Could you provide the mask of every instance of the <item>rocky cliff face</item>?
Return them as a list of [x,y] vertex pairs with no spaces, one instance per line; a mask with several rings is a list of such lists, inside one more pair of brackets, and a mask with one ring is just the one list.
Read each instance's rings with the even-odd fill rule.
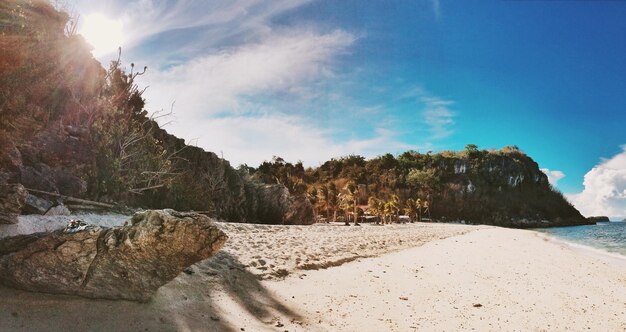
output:
[[588,220],[581,215],[561,194],[552,189],[545,174],[539,170],[537,163],[523,153],[514,151],[507,153],[495,153],[479,152],[462,157],[439,158],[430,165],[440,174],[441,185],[433,193],[432,213],[448,220],[464,220],[468,222],[522,228],[589,224]]

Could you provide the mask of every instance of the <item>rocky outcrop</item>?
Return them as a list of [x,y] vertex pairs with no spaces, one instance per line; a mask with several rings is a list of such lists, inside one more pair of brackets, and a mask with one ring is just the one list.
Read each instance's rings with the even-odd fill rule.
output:
[[74,295],[92,298],[122,299],[146,302],[160,287],[174,278],[188,266],[214,255],[223,245],[228,237],[216,227],[208,217],[199,214],[179,213],[172,210],[150,210],[135,214],[125,226],[110,228],[87,226],[53,232],[19,236],[0,240],[0,283],[17,288],[33,291]]
[[246,186],[247,202],[246,207],[248,215],[256,216],[258,222],[265,224],[289,224],[294,225],[311,224],[313,220],[313,211],[312,206],[306,198],[292,196],[284,185],[271,185],[251,184]]
[[533,228],[592,224],[557,191],[550,186],[547,176],[540,170],[538,164],[525,154],[518,150],[506,152],[491,152],[483,151],[461,156],[435,156],[427,167],[433,169],[437,175],[439,182],[432,198],[431,213],[436,217],[445,216],[451,220],[463,220],[475,224],[485,224],[518,228]]
[[587,220],[594,223],[601,222],[610,222],[610,220],[608,216],[590,216],[592,217],[588,217]]

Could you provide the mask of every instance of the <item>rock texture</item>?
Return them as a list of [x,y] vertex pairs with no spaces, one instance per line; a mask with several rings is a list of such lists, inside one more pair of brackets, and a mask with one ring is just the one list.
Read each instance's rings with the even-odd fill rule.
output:
[[18,222],[17,216],[18,217],[26,201],[27,193],[23,186],[19,184],[14,184],[0,183],[0,224],[13,224]]
[[26,235],[0,240],[0,282],[12,287],[33,291],[74,295],[92,298],[121,299],[143,301],[149,300],[159,287],[173,279],[188,266],[214,255],[225,243],[227,236],[216,227],[208,217],[199,214],[179,213],[172,210],[151,210],[135,214],[128,225],[114,228],[88,227],[84,230],[75,232],[63,231]]

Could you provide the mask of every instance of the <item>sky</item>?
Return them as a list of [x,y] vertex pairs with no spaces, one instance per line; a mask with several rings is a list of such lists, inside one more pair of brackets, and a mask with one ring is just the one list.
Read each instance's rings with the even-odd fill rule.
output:
[[471,143],[485,149],[516,145],[532,157],[556,186],[586,215],[608,215],[614,218],[626,218],[626,18],[626,1],[543,1],[539,0],[449,1],[443,0],[397,1],[386,0],[356,1],[293,0],[165,1],[77,0],[68,4],[79,16],[79,29],[95,47],[94,54],[104,65],[116,57],[117,45],[123,46],[122,62],[149,68],[137,83],[148,88],[144,94],[149,112],[174,112],[164,121],[167,130],[191,143],[222,155],[235,166],[244,162],[253,167],[277,154],[290,162],[303,161],[306,166],[316,166],[328,159],[356,153],[370,158],[388,152],[458,150]]

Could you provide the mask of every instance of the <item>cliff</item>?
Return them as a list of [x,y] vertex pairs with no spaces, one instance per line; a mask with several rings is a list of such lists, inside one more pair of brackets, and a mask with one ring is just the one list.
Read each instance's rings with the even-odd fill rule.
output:
[[137,77],[146,73],[146,68],[138,71],[133,63],[127,70],[120,60],[114,61],[106,69],[92,57],[83,38],[67,28],[68,16],[54,9],[46,0],[8,0],[0,4],[0,47],[3,53],[0,57],[0,190],[0,204],[10,204],[13,210],[4,218],[15,219],[15,210],[21,208],[25,198],[20,194],[26,188],[135,207],[206,211],[212,216],[236,222],[289,223],[305,224],[312,222],[312,210],[308,201],[293,196],[281,185],[268,186],[251,180],[247,173],[235,170],[227,161],[197,147],[186,145],[184,141],[164,131],[144,108],[142,90],[134,83]]
[[279,158],[265,163],[252,171],[255,177],[268,182],[276,179],[297,191],[305,191],[319,213],[329,218],[339,214],[349,218],[353,210],[353,199],[360,205],[367,204],[370,197],[389,203],[385,209],[374,214],[396,219],[399,214],[409,213],[416,199],[430,202],[430,214],[436,222],[463,222],[477,224],[484,224],[522,228],[591,224],[562,195],[551,187],[545,174],[539,170],[537,163],[516,147],[507,147],[501,150],[480,150],[470,144],[465,151],[446,151],[435,154],[425,154],[409,151],[396,157],[389,154],[367,160],[360,156],[349,156],[328,161],[319,167],[304,170],[300,164],[292,165]]
[[450,220],[464,220],[469,222],[519,228],[542,227],[588,224],[589,223],[562,195],[551,187],[545,174],[540,171],[536,162],[520,151],[513,150],[501,153],[482,151],[466,154],[461,157],[454,156],[438,158],[428,166],[440,175],[440,182],[433,194],[432,213]]

